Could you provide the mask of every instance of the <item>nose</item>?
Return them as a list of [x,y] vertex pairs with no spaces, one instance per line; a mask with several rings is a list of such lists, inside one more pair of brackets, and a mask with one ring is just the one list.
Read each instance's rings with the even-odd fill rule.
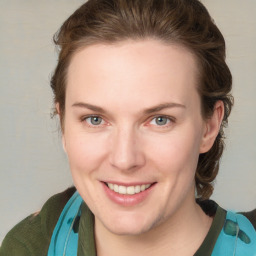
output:
[[136,132],[132,129],[118,129],[112,137],[112,141],[110,151],[110,164],[114,167],[122,171],[129,171],[136,170],[145,164],[145,159],[142,148],[139,141],[138,134],[136,136]]

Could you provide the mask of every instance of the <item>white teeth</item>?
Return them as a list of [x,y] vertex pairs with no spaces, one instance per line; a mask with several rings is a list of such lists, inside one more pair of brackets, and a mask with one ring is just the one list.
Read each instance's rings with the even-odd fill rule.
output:
[[114,187],[114,191],[118,193],[119,192],[118,185],[115,184]]
[[118,188],[118,192],[121,194],[126,194],[127,191],[125,186],[119,186]]
[[127,194],[131,195],[135,194],[135,187],[134,186],[130,186],[128,187],[127,188]]
[[120,194],[125,194],[132,195],[138,193],[139,193],[150,187],[153,184],[147,184],[132,186],[128,186],[128,187],[110,183],[107,183],[108,187],[112,190]]
[[136,186],[135,187],[135,193],[139,193],[141,190],[140,191],[140,186],[138,185]]

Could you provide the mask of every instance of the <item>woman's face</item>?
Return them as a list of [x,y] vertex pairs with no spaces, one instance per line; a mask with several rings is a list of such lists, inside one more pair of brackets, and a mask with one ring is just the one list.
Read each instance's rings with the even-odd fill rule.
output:
[[194,56],[184,48],[173,45],[168,45],[152,40],[143,41],[126,41],[118,44],[108,45],[99,44],[86,47],[74,55],[68,70],[64,127],[63,141],[68,157],[74,183],[78,191],[95,216],[96,226],[101,226],[116,234],[139,234],[145,232],[178,215],[182,216],[183,212],[187,211],[194,205],[194,179],[199,153],[206,151],[207,146],[204,140],[206,131],[206,125],[201,116],[199,95],[196,88],[197,84],[197,68]]

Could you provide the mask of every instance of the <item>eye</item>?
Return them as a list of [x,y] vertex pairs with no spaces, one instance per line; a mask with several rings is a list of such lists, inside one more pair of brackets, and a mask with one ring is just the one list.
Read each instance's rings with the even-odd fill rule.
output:
[[171,122],[171,119],[167,117],[163,116],[156,116],[158,117],[154,117],[151,121],[150,124],[156,125],[159,126],[165,126]]
[[84,121],[86,121],[89,125],[90,126],[99,126],[103,124],[104,124],[104,122],[103,118],[102,118],[98,116],[90,116],[85,118],[84,117]]

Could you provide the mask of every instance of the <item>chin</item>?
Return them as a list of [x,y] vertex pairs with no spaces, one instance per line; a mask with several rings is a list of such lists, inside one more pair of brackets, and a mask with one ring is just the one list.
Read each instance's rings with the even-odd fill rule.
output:
[[137,236],[142,234],[148,231],[151,228],[136,226],[119,225],[114,227],[109,228],[107,227],[111,233],[122,236]]
[[157,225],[158,221],[149,220],[144,217],[144,216],[136,218],[135,216],[131,217],[132,216],[127,216],[126,219],[123,215],[123,217],[119,218],[121,217],[113,218],[113,219],[112,223],[103,223],[103,224],[107,230],[108,229],[111,233],[122,236],[137,236],[146,233],[152,229]]

